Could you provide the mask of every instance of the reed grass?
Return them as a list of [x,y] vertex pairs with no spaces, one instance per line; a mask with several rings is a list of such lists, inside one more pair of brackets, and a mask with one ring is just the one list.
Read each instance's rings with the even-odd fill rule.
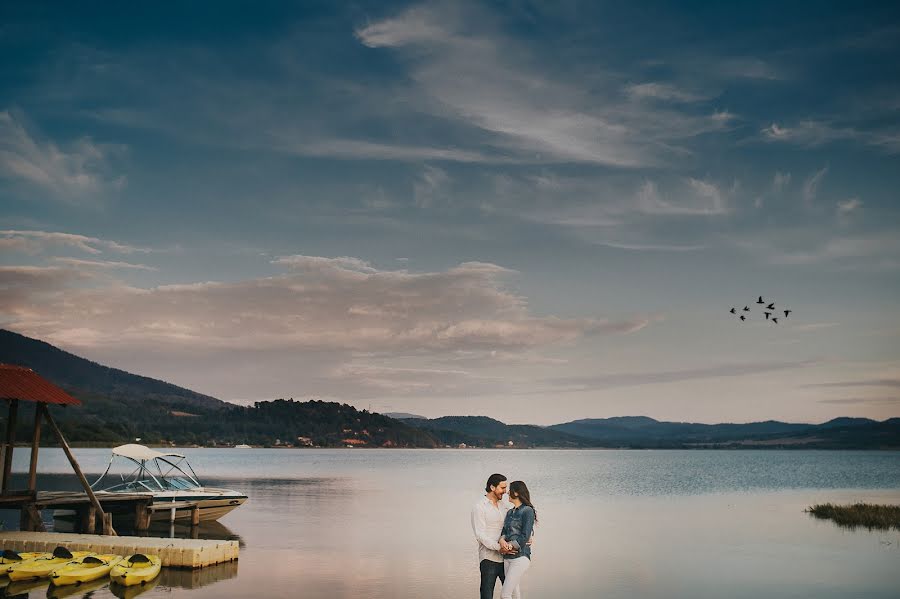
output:
[[860,503],[848,505],[837,505],[829,503],[813,505],[806,511],[816,518],[825,519],[830,519],[840,526],[850,528],[864,527],[870,530],[877,529],[883,530],[894,529],[900,530],[900,505],[883,505]]

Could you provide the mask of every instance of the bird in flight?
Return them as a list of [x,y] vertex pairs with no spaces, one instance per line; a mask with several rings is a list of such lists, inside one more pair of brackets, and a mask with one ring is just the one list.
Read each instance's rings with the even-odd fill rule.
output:
[[764,302],[762,296],[759,296],[759,298],[757,302],[755,303],[760,304],[764,304]]
[[735,314],[736,314],[736,309],[732,307],[730,310],[730,313]]
[[770,312],[764,312],[765,316],[766,316],[766,320],[768,320],[772,313]]
[[745,321],[746,319],[744,315],[740,315],[740,319],[741,321]]
[[765,307],[770,310],[774,310],[774,301],[767,306]]
[[772,320],[772,322],[777,324],[778,323],[778,319],[777,317],[773,317]]
[[792,311],[792,310],[789,309],[788,310],[784,310],[784,314],[786,318]]
[[750,311],[750,308],[746,306],[743,309],[743,311]]

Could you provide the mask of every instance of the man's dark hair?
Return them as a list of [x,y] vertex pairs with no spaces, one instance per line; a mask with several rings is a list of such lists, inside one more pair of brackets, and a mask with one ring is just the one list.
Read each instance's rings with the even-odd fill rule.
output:
[[508,480],[505,476],[501,474],[495,473],[490,476],[487,481],[485,489],[485,492],[491,492],[491,486],[496,487],[499,483]]

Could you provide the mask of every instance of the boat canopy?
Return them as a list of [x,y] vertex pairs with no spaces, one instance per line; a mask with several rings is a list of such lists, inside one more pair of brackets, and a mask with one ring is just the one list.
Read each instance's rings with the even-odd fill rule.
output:
[[154,450],[142,445],[136,444],[125,444],[112,449],[113,455],[129,458],[136,461],[153,460],[158,458],[173,457],[184,459],[185,455],[174,453],[162,453]]
[[112,492],[152,492],[188,490],[203,487],[184,455],[178,453],[160,452],[139,444],[126,444],[112,449],[112,455],[105,471],[90,487],[98,488],[101,481],[107,476],[116,458],[122,458],[133,467],[129,475],[119,474],[120,483],[102,490]]

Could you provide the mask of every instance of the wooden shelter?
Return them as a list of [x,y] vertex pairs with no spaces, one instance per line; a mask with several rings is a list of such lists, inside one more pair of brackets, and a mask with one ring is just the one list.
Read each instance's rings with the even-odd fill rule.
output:
[[[46,421],[58,440],[82,486],[90,505],[91,520],[97,517],[102,524],[103,534],[115,535],[111,514],[105,514],[101,505],[80,468],[63,435],[49,411],[47,404],[66,405],[81,405],[80,401],[27,367],[0,363],[0,398],[8,403],[8,413],[5,442],[0,449],[0,506],[22,506],[22,530],[44,529],[36,502],[36,484],[38,453],[40,443],[42,422]],[[35,402],[36,406],[31,443],[31,451],[27,490],[9,490],[12,460],[16,436],[17,415],[20,401]]]

